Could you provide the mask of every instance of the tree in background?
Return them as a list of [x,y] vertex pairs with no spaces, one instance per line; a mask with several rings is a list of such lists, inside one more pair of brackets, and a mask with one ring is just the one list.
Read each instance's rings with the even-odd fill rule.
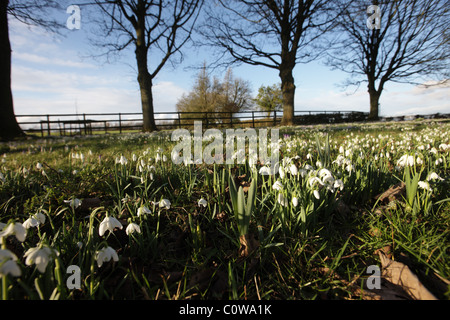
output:
[[[252,105],[251,87],[249,82],[242,79],[234,77],[231,69],[228,69],[222,81],[216,77],[211,78],[207,71],[206,63],[197,76],[192,91],[187,94],[183,94],[177,103],[176,107],[178,112],[184,112],[181,116],[183,119],[196,118],[204,118],[204,112],[208,112],[208,123],[218,123],[223,122],[220,118],[231,117],[238,112],[248,110]],[[187,112],[195,112],[191,114],[185,113]],[[193,121],[188,122],[184,121],[184,123],[190,123]]]
[[1,0],[0,3],[0,140],[10,140],[19,137],[25,136],[25,134],[18,124],[15,116],[14,109],[13,98],[11,88],[11,52],[12,52],[9,35],[8,17],[17,19],[17,20],[29,25],[35,25],[43,27],[53,32],[62,26],[56,21],[48,18],[48,11],[58,7],[57,1],[47,0]]
[[281,88],[281,84],[275,84],[271,86],[261,86],[258,90],[258,94],[254,100],[257,108],[261,111],[267,112],[267,116],[270,117],[271,113],[275,111],[279,111],[282,110],[283,97]]
[[105,16],[100,28],[107,33],[103,39],[99,39],[99,45],[107,50],[106,54],[119,52],[134,45],[138,76],[137,79],[139,83],[143,116],[143,131],[153,131],[157,129],[154,117],[154,110],[152,88],[154,79],[164,66],[177,54],[181,54],[181,49],[190,39],[192,31],[203,4],[203,0],[178,0],[174,1],[164,0],[94,0]]
[[[379,116],[379,100],[387,82],[414,83],[432,78],[442,80],[433,82],[439,84],[448,80],[450,76],[449,67],[449,39],[448,35],[449,7],[447,1],[431,0],[366,1],[362,0],[354,1],[345,1],[336,2],[336,6],[346,7],[343,13],[336,19],[336,28],[330,46],[335,50],[329,51],[328,63],[331,67],[350,73],[352,78],[348,80],[347,85],[359,85],[366,82],[370,99],[370,110],[369,119],[376,120]],[[372,8],[367,7],[374,4]]]
[[296,88],[293,75],[293,71],[297,63],[306,63],[314,60],[322,53],[312,46],[316,40],[323,35],[331,26],[334,20],[336,13],[331,10],[334,5],[334,1],[322,0],[308,0],[304,1],[284,0],[260,0],[256,1],[238,0],[219,0],[210,3],[210,7],[206,12],[207,19],[205,23],[199,27],[199,33],[203,36],[205,44],[218,49],[220,57],[219,64],[229,65],[235,63],[242,63],[270,68],[278,71],[281,82],[281,87],[283,98],[283,125],[292,125],[294,117],[294,101]]

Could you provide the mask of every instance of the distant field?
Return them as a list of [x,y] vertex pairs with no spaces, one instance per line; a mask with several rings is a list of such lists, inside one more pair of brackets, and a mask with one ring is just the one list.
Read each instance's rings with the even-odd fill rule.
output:
[[[275,175],[263,175],[264,165],[250,162],[247,155],[245,164],[174,164],[170,154],[176,143],[171,140],[171,131],[67,137],[36,138],[0,145],[0,237],[2,244],[0,257],[1,295],[3,299],[199,299],[265,299],[361,299],[424,298],[423,291],[438,299],[450,299],[450,182],[450,122],[426,121],[407,121],[397,123],[320,125],[280,128],[280,163]],[[417,291],[393,285],[392,262],[406,264],[423,286],[418,298]],[[383,278],[371,278],[378,267]],[[69,265],[76,271],[68,273]]]

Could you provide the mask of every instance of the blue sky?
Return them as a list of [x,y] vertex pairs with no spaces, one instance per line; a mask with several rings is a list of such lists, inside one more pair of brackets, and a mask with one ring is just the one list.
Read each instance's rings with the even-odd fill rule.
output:
[[[29,27],[10,19],[10,37],[13,51],[12,70],[12,87],[16,114],[92,113],[141,112],[139,89],[136,79],[135,60],[131,50],[122,56],[120,60],[111,64],[85,57],[92,49],[87,39],[87,31],[82,22],[81,30],[65,31],[66,37],[55,37],[36,27]],[[294,71],[296,85],[295,110],[342,110],[369,111],[369,97],[364,84],[355,93],[355,88],[350,88],[345,91],[335,85],[346,79],[347,75],[339,71],[332,71],[318,62],[297,66]],[[450,112],[450,87],[425,89],[417,86],[388,83],[382,95],[380,103],[380,116],[387,116],[415,114],[425,114]],[[204,60],[211,62],[211,53],[204,50],[187,49],[185,53],[184,63],[174,68],[167,64],[154,81],[154,106],[155,112],[175,111],[175,104],[182,94],[190,90],[198,71],[188,67],[201,65]],[[250,81],[255,96],[260,85],[270,85],[280,81],[276,71],[261,67],[243,65],[233,68],[234,75]],[[70,16],[63,12],[62,18],[66,19]],[[218,72],[215,76],[222,77]]]

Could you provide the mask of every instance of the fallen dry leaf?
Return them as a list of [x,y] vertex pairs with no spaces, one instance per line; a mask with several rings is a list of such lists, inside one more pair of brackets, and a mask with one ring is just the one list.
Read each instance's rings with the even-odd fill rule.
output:
[[406,191],[406,186],[403,181],[401,181],[384,192],[380,195],[376,196],[376,199],[380,202],[386,204],[393,201],[400,199],[401,199],[401,197],[405,195]]
[[388,258],[382,251],[378,251],[382,267],[382,277],[393,284],[399,286],[406,292],[415,300],[437,300],[435,296],[425,288],[414,273],[412,273],[408,266],[400,262],[394,261]]

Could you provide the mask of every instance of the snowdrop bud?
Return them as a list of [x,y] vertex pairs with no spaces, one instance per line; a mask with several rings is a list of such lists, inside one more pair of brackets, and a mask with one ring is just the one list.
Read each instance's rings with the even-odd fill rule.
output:
[[314,190],[313,195],[314,193],[314,197],[317,199],[320,199],[320,194],[318,190]]
[[293,164],[291,164],[291,166],[289,168],[291,174],[295,176],[298,175],[298,171],[297,167]]
[[283,179],[285,175],[284,169],[281,165],[279,168],[279,174],[281,179]]

